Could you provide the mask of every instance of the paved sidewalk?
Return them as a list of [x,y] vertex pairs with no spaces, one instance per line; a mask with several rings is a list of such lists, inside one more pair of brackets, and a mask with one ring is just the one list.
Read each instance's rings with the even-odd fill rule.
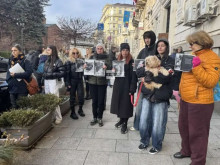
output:
[[[178,118],[178,111],[176,102],[172,100],[169,110],[167,128],[162,150],[162,151],[155,155],[148,154],[148,150],[151,148],[151,144],[147,151],[139,151],[138,148],[140,137],[138,131],[130,131],[124,135],[120,133],[120,129],[115,129],[114,125],[118,120],[116,115],[113,115],[109,112],[111,100],[112,88],[108,88],[107,101],[107,106],[103,116],[104,126],[100,127],[97,125],[91,127],[89,123],[92,118],[91,100],[85,101],[84,110],[86,116],[83,118],[79,116],[79,120],[73,120],[69,117],[70,113],[64,116],[62,124],[56,126],[40,140],[32,150],[26,151],[19,151],[15,159],[15,165],[30,165],[187,165],[191,162],[188,158],[180,160],[174,159],[172,155],[176,152],[180,150],[180,142],[181,142],[177,124]],[[207,156],[207,165],[220,165],[220,115],[214,111],[211,124],[208,153]],[[133,118],[129,118],[129,127],[132,126]],[[215,108],[220,110],[220,106]]]

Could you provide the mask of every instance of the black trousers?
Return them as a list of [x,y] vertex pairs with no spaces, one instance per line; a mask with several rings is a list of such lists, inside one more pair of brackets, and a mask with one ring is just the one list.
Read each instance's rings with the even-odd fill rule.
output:
[[107,85],[94,85],[90,84],[90,92],[92,99],[92,103],[93,117],[96,118],[102,119],[103,115],[103,112],[105,107],[105,103],[106,99],[105,100],[106,94]]
[[70,95],[70,107],[74,107],[75,105],[76,95],[76,91],[77,93],[79,104],[79,106],[83,106],[84,104],[84,92],[83,81],[84,80],[80,81],[71,82]]
[[12,106],[12,108],[13,108],[17,109],[18,107],[17,103],[15,102],[21,97],[23,97],[29,95],[26,93],[10,93],[10,98]]

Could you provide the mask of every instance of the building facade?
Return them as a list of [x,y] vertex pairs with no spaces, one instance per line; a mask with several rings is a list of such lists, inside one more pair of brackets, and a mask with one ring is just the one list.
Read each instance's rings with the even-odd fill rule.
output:
[[[214,42],[213,50],[220,55],[220,28],[219,24],[220,18],[220,0],[137,0],[135,8],[136,15],[133,19],[133,25],[135,29],[136,36],[135,36],[137,51],[138,53],[144,45],[142,35],[144,31],[148,30],[152,30],[156,33],[157,39],[164,38],[168,39],[171,47],[170,51],[171,50],[180,46],[182,46],[185,52],[190,52],[190,48],[185,39],[187,35],[199,30],[203,30],[209,33],[212,38],[213,38]],[[144,26],[143,30],[139,30],[142,25]]]
[[[106,45],[106,48],[109,50],[113,44],[114,45],[119,46],[120,44],[124,42],[129,43],[129,44],[131,48],[131,53],[134,49],[133,45],[134,32],[135,28],[132,26],[132,22],[133,12],[135,8],[133,5],[116,3],[116,4],[106,4],[102,11],[102,15],[100,20],[99,22],[104,24],[104,28],[103,33],[97,31],[95,36],[102,35],[103,39],[103,43],[107,44]],[[123,20],[124,18],[124,11],[126,11],[130,12],[129,22],[128,23],[128,27],[125,27],[124,24]]]

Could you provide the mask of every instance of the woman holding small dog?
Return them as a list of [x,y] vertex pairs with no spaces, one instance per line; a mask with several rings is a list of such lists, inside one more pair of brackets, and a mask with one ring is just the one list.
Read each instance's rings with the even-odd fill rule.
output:
[[116,77],[114,83],[113,87],[113,91],[111,103],[111,107],[110,111],[112,114],[116,114],[120,119],[115,125],[116,129],[121,127],[121,133],[123,134],[127,133],[127,123],[129,118],[133,116],[133,106],[130,100],[130,95],[132,95],[135,93],[137,86],[137,80],[136,75],[133,71],[132,63],[134,62],[130,53],[130,46],[126,43],[122,43],[120,46],[120,53],[118,57],[118,61],[125,61],[124,68],[124,73],[125,73],[124,77]]
[[166,128],[168,108],[169,104],[169,100],[172,95],[171,81],[174,64],[174,60],[169,56],[169,44],[167,40],[161,38],[156,44],[156,48],[157,48],[155,56],[150,56],[145,59],[145,67],[136,70],[137,76],[141,79],[144,84],[141,90],[143,94],[142,107],[139,128],[141,138],[139,148],[141,150],[146,150],[149,144],[150,138],[152,136],[152,147],[149,151],[150,154],[155,154],[159,152],[162,148],[162,142],[164,138]]

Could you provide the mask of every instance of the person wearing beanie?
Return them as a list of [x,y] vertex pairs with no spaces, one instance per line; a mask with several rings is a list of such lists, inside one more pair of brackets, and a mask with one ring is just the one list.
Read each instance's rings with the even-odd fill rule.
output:
[[[156,48],[155,44],[156,38],[156,36],[154,32],[150,30],[151,31],[148,31],[144,32],[143,37],[145,44],[145,48],[142,49],[139,53],[137,57],[137,59],[144,59],[148,56],[151,55],[155,55]],[[139,130],[140,114],[141,114],[142,106],[142,96],[143,96],[141,92],[139,99],[138,104],[136,108],[135,116],[134,120],[133,127],[130,128],[130,130]],[[140,87],[140,84],[139,85]]]
[[[116,114],[119,119],[119,120],[115,125],[116,129],[121,127],[121,133],[123,134],[127,133],[127,123],[129,118],[133,116],[133,106],[130,100],[130,95],[134,95],[136,91],[137,85],[137,79],[135,71],[134,73],[132,64],[134,61],[130,53],[130,46],[126,43],[122,43],[120,46],[120,53],[117,59],[119,61],[124,61],[124,77],[115,77],[115,81],[114,81],[112,97],[111,104],[110,112],[113,114]],[[113,67],[113,71],[115,70]]]
[[[93,119],[90,123],[91,127],[92,126],[96,124],[99,124],[100,128],[101,127],[104,125],[102,120],[103,116],[103,111],[104,113],[106,99],[107,81],[106,77],[90,76],[88,76],[88,81],[90,90],[90,94],[92,99],[92,105]],[[91,59],[105,61],[105,65],[103,65],[103,67],[105,70],[110,67],[110,66],[108,55],[104,52],[105,49],[103,44],[100,43],[96,45],[96,52],[88,59]],[[85,67],[87,67],[86,65]]]

